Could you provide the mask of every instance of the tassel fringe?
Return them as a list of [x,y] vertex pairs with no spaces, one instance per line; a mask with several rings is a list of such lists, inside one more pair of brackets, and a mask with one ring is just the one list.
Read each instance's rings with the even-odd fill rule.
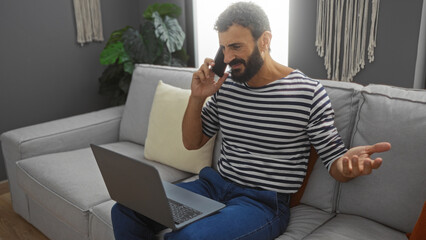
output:
[[[354,77],[359,71],[365,67],[365,56],[367,51],[369,63],[374,62],[374,50],[376,46],[378,19],[380,0],[317,0],[317,11],[316,34],[315,46],[320,57],[324,57],[324,65],[327,71],[327,78],[342,81],[352,81]],[[367,49],[367,41],[368,17],[370,1],[371,1],[371,12],[370,29]]]
[[77,31],[77,42],[83,46],[86,43],[94,41],[104,41],[102,26],[102,21],[100,4],[100,0],[73,0]]

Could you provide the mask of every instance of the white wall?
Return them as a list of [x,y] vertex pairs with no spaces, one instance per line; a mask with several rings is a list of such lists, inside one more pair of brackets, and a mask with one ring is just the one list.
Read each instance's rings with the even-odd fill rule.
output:
[[422,15],[419,33],[418,47],[417,54],[416,66],[415,71],[414,88],[425,89],[426,87],[426,1],[423,1]]

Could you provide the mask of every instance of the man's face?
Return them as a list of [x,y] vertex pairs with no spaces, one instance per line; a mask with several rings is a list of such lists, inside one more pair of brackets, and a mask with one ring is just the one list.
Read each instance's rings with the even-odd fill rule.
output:
[[238,25],[234,24],[225,32],[219,33],[219,40],[225,56],[224,61],[226,63],[231,67],[231,77],[234,81],[242,83],[247,82],[255,76],[262,66],[264,62],[262,58],[256,42],[253,38],[251,33],[249,29]]

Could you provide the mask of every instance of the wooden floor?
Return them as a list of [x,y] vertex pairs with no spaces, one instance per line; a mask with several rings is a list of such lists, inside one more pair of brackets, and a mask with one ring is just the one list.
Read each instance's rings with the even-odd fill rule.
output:
[[11,201],[9,190],[6,182],[0,182],[0,240],[49,240],[42,233],[13,211]]

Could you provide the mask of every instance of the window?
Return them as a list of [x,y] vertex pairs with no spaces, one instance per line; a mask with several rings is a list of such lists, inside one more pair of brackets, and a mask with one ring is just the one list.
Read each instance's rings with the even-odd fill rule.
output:
[[[195,56],[195,66],[198,67],[203,63],[206,57],[214,58],[214,56],[219,46],[218,34],[214,29],[214,25],[220,13],[221,13],[231,4],[237,0],[216,0],[212,1],[198,0],[193,0],[194,18]],[[288,65],[288,45],[289,11],[289,0],[250,0],[253,2],[262,7],[268,16],[271,28],[272,35],[271,48],[271,55],[274,60],[284,65]]]

